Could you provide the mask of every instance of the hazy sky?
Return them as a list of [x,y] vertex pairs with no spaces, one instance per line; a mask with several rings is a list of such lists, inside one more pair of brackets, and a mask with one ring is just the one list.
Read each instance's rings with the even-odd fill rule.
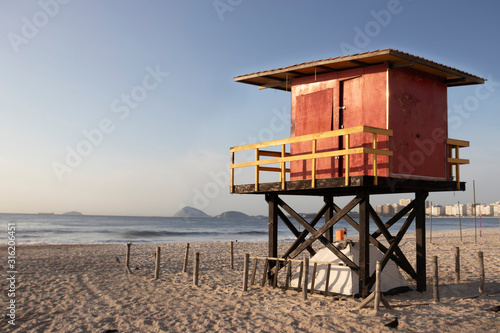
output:
[[[89,214],[132,215],[171,215],[185,205],[197,207],[213,215],[229,210],[238,210],[251,214],[265,214],[267,209],[263,196],[230,196],[228,188],[229,146],[289,137],[290,93],[268,89],[259,91],[256,87],[233,82],[234,76],[320,59],[385,48],[394,48],[457,68],[488,79],[487,88],[479,91],[475,86],[449,88],[450,137],[471,141],[471,147],[463,150],[460,156],[471,160],[471,165],[461,167],[462,179],[467,182],[467,192],[434,194],[428,199],[445,204],[472,201],[472,179],[476,180],[477,201],[486,203],[499,200],[500,68],[498,58],[500,51],[500,1],[426,1],[422,0],[340,1],[174,0],[170,1],[86,0],[42,0],[38,1],[2,1],[0,13],[0,189],[0,212],[61,212],[76,210]],[[294,199],[297,209],[306,212],[317,211],[320,204],[304,199]],[[398,196],[374,197],[373,204],[398,201]]]

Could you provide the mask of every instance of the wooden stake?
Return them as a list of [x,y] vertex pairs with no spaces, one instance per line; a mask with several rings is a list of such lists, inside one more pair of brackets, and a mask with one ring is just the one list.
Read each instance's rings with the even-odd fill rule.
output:
[[254,262],[252,276],[251,278],[250,285],[254,285],[256,273],[258,260],[256,257],[254,260]]
[[157,247],[156,249],[155,258],[155,270],[154,279],[159,279],[160,271],[160,267],[161,247]]
[[479,264],[480,279],[479,286],[479,294],[481,295],[485,294],[484,293],[485,276],[484,263],[483,252],[478,252]]
[[437,256],[433,256],[432,258],[433,266],[433,290],[434,302],[439,303],[440,301],[438,285],[439,281],[438,280],[438,260]]
[[286,276],[285,283],[285,290],[288,290],[290,285],[291,275],[292,262],[290,261],[288,261],[287,264]]
[[248,283],[248,279],[249,261],[249,254],[247,253],[244,258],[244,265],[243,284],[243,291],[245,292],[247,291]]
[[234,254],[233,243],[231,240],[230,245],[230,262],[231,270],[234,270]]
[[189,252],[189,248],[190,244],[188,243],[186,243],[186,247],[184,260],[183,271],[185,273],[187,272],[188,258]]
[[275,272],[273,276],[273,288],[276,288],[277,286],[278,275],[279,269],[278,270],[279,266],[279,260],[274,261],[276,262],[275,267],[276,268]]
[[459,247],[455,247],[455,282],[458,284],[460,281],[460,252]]
[[328,296],[329,294],[329,286],[330,276],[331,268],[331,264],[328,264],[327,269],[326,275],[325,290],[325,296]]
[[304,266],[303,285],[302,294],[304,302],[306,299],[307,301],[307,289],[308,283],[309,265],[309,257],[306,257],[304,260]]
[[130,254],[131,244],[133,243],[129,242],[127,244],[126,260],[125,264],[127,268],[129,267],[130,259]]
[[194,264],[195,264],[194,267],[193,284],[196,286],[198,286],[198,282],[199,266],[199,252],[197,252],[195,253]]
[[300,291],[302,286],[303,273],[304,267],[304,263],[302,260],[300,263],[299,274],[299,278],[297,286],[297,290]]
[[313,271],[311,281],[311,287],[310,292],[312,296],[314,293],[315,282],[315,278],[317,269],[317,263],[314,263],[313,267]]
[[268,259],[265,259],[264,263],[264,267],[262,280],[261,283],[261,287],[264,287],[266,282],[268,271],[269,262]]
[[380,289],[381,285],[381,275],[380,277],[381,269],[381,263],[382,262],[378,261],[376,263],[376,280],[375,289],[374,308],[375,312],[378,312],[379,310],[379,305],[381,297],[381,293]]

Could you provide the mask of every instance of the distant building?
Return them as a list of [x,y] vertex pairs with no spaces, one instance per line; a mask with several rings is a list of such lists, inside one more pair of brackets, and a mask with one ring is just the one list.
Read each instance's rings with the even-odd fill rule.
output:
[[377,214],[382,214],[383,212],[383,205],[378,205],[377,204],[376,209]]
[[394,214],[396,214],[402,210],[405,207],[399,204],[394,204],[392,205]]
[[441,216],[445,214],[445,208],[443,206],[439,205],[433,205],[430,207],[433,216]]
[[469,216],[474,216],[474,204],[472,203],[467,203],[466,208],[466,215]]
[[445,206],[445,215],[450,216],[464,216],[466,212],[466,208],[465,205],[461,204],[457,204],[453,205]]
[[385,204],[383,205],[383,209],[382,213],[386,215],[394,214],[394,209],[392,205],[390,204]]
[[477,206],[478,215],[487,216],[493,216],[493,212],[494,212],[493,206],[484,204],[481,204]]
[[406,206],[411,203],[412,199],[400,199],[399,201],[399,205],[404,206]]

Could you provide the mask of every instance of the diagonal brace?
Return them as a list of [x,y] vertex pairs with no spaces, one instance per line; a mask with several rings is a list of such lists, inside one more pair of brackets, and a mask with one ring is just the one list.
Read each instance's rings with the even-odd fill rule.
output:
[[[320,229],[316,230],[281,200],[278,204],[280,205],[310,232],[311,232],[311,236],[289,255],[290,258],[294,258],[302,252],[315,241],[318,240],[328,248],[356,273],[358,273],[359,267],[348,258],[329,241],[323,236],[324,233],[342,218],[364,199],[362,196],[357,196],[349,202],[342,210],[323,225]],[[282,206],[281,203],[285,204]]]

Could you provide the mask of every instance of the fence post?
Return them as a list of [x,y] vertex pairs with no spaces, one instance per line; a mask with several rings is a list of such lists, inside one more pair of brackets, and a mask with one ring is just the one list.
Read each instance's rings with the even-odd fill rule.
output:
[[233,254],[234,255],[233,247],[233,243],[231,240],[230,245],[230,264],[231,270],[234,270],[234,258]]
[[309,265],[309,259],[307,256],[304,260],[304,268],[303,285],[302,294],[304,302],[306,299],[307,301],[307,287],[308,283]]
[[244,257],[244,265],[243,284],[243,290],[244,292],[247,291],[248,285],[248,279],[249,261],[249,255],[247,252]]
[[438,260],[437,256],[433,256],[432,258],[433,268],[433,290],[434,302],[438,303],[440,302],[438,285],[439,281],[438,280]]
[[376,278],[375,291],[374,308],[375,312],[378,312],[379,310],[379,305],[381,297],[380,286],[381,288],[381,276],[380,278],[381,265],[380,261],[377,261],[376,264]]
[[133,243],[129,242],[127,244],[126,260],[125,264],[127,268],[129,267],[130,259],[130,254],[131,244]]
[[196,252],[195,255],[194,271],[193,280],[193,284],[196,286],[198,286],[198,282],[199,266],[199,252]]
[[484,294],[485,273],[484,267],[484,263],[483,252],[478,252],[479,262],[480,281],[479,284],[479,294],[482,295]]
[[188,258],[189,252],[189,248],[190,244],[188,243],[186,243],[185,257],[184,259],[183,272],[185,273],[187,272]]
[[460,252],[459,247],[456,247],[455,250],[455,280],[457,284],[459,283],[460,279]]
[[160,261],[161,247],[157,247],[156,249],[155,258],[155,268],[154,279],[159,279],[160,271]]

